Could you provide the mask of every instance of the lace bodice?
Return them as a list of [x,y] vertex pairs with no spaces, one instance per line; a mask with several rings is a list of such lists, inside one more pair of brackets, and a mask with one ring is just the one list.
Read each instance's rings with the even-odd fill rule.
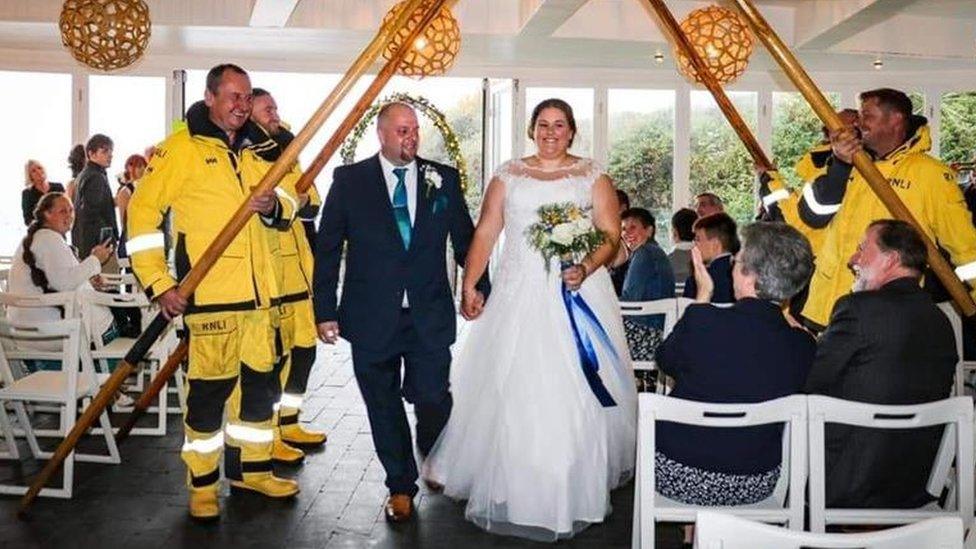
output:
[[[498,276],[512,275],[514,270],[534,272],[545,274],[544,264],[540,254],[530,246],[525,235],[526,229],[538,220],[537,210],[540,206],[553,203],[572,202],[588,210],[592,205],[592,185],[604,171],[594,160],[580,158],[573,165],[555,170],[546,170],[530,167],[520,159],[512,160],[499,167],[495,176],[505,187],[504,220],[505,224],[503,249]],[[553,270],[558,273],[558,266]]]

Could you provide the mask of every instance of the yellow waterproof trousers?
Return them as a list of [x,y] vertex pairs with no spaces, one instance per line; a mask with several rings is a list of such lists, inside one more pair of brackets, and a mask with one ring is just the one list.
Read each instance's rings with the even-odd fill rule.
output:
[[181,455],[188,468],[190,485],[199,488],[214,485],[219,479],[219,461],[226,441],[225,475],[230,479],[243,480],[245,474],[271,472],[272,422],[275,386],[274,369],[276,358],[280,353],[279,314],[276,309],[188,314],[184,318],[189,336],[189,353],[188,386],[185,416],[185,441]]
[[315,359],[317,336],[313,305],[310,297],[303,300],[287,303],[281,305],[281,335],[284,351],[279,360],[278,387],[280,392],[278,397],[280,420],[281,425],[296,423],[306,389],[311,369]]

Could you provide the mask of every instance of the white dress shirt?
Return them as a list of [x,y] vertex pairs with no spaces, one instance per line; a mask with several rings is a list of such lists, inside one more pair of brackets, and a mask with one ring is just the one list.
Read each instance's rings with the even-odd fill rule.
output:
[[[405,184],[407,196],[407,204],[411,225],[412,227],[415,219],[417,204],[417,162],[414,160],[403,166],[397,166],[384,157],[381,152],[378,155],[382,170],[385,180],[391,204],[392,206],[395,189],[398,183],[397,177],[393,170],[401,167],[406,169],[405,180]],[[409,308],[409,302],[406,290],[405,289],[401,307]]]

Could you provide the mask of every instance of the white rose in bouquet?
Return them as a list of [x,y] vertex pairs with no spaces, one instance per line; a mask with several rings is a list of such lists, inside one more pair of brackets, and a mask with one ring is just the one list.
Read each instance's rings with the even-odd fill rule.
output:
[[575,223],[571,222],[557,224],[553,229],[550,238],[553,243],[565,246],[571,245],[576,235]]
[[576,235],[582,235],[587,233],[591,231],[593,227],[592,221],[588,218],[584,217],[579,219],[575,221],[576,231]]

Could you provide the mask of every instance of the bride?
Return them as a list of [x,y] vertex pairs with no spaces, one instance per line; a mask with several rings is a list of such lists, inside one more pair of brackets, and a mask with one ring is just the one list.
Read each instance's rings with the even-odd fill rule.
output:
[[[576,125],[570,105],[560,99],[549,99],[534,107],[528,135],[537,145],[538,154],[501,165],[486,191],[482,212],[466,261],[463,283],[465,317],[476,318],[451,370],[455,406],[449,421],[425,463],[425,479],[443,486],[445,495],[467,502],[465,517],[490,532],[550,541],[570,537],[592,523],[602,522],[610,511],[610,491],[631,478],[634,469],[636,424],[636,392],[617,300],[605,264],[614,257],[620,234],[617,200],[612,182],[592,160],[572,156],[567,152],[575,137]],[[562,272],[557,258],[547,269],[541,254],[532,248],[525,234],[528,226],[536,222],[539,206],[567,201],[591,210],[592,223],[607,235],[604,244]],[[608,337],[579,337],[570,319],[562,285],[584,299]],[[504,247],[486,306],[474,286],[485,271],[492,248],[504,229]],[[596,351],[598,374],[587,375],[581,363],[581,350]]]

